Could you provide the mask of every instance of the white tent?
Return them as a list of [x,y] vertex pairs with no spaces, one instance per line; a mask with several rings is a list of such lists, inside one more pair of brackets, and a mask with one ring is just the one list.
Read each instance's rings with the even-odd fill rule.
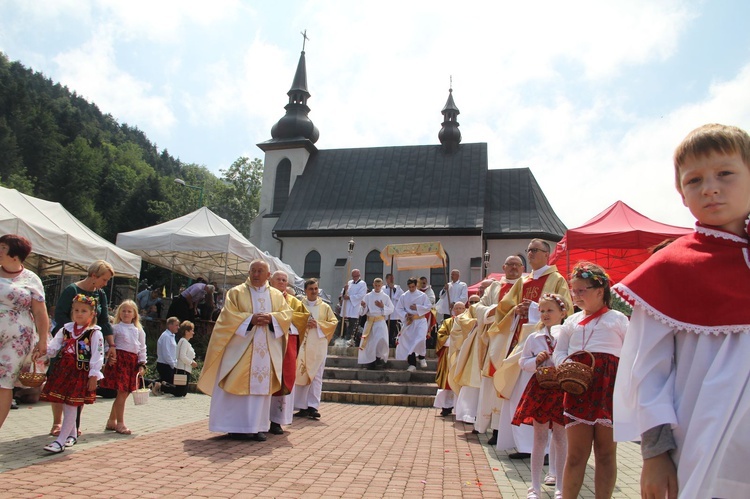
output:
[[110,243],[96,234],[67,211],[61,204],[32,197],[21,193],[14,189],[0,187],[0,234],[17,234],[28,238],[32,245],[32,254],[25,260],[25,265],[41,275],[86,273],[89,265],[96,260],[101,259],[110,263],[118,276],[127,276],[138,277],[140,273],[141,258]]
[[290,282],[298,286],[303,280],[294,273],[290,266],[260,250],[250,242],[226,220],[218,216],[205,206],[193,212],[161,224],[134,231],[118,234],[116,244],[122,248],[142,256],[146,261],[192,278],[203,277],[210,281],[238,284],[247,278],[249,262],[255,259],[262,259],[269,263],[272,272],[280,269],[288,273]]

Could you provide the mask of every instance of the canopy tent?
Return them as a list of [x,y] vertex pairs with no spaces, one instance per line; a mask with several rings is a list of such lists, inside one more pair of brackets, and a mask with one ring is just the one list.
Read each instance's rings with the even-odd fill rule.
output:
[[397,270],[407,270],[429,268],[445,267],[446,263],[446,255],[440,242],[422,242],[418,243],[392,244],[385,247],[381,253],[381,258],[386,265],[395,265]]
[[52,275],[86,273],[90,263],[100,259],[110,263],[118,276],[138,277],[140,273],[141,258],[120,248],[100,237],[67,211],[60,203],[52,202],[29,196],[12,189],[0,187],[0,234],[17,234],[28,238],[32,245],[32,253],[23,264],[42,275]]
[[486,277],[475,283],[467,287],[469,297],[479,293],[479,289],[483,281],[489,279],[496,281],[500,281],[505,274],[503,273],[489,273]]
[[204,277],[210,282],[219,281],[224,283],[237,284],[245,281],[248,275],[248,263],[255,259],[261,259],[267,262],[272,272],[283,269],[289,276],[289,282],[299,287],[305,283],[291,267],[275,257],[261,251],[249,241],[226,220],[218,216],[205,206],[193,212],[161,224],[134,231],[117,234],[117,245],[143,257],[147,261],[191,278]]
[[663,224],[650,219],[637,212],[621,201],[618,201],[580,227],[567,230],[566,234],[558,244],[550,259],[550,264],[555,264],[563,275],[567,276],[577,262],[584,260],[593,262],[605,268],[613,282],[618,282],[650,256],[649,248],[658,244],[669,238],[676,238],[693,232],[692,229]]

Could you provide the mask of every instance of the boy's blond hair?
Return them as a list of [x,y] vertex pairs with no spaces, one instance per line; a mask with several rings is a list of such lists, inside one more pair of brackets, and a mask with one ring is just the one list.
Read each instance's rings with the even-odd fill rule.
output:
[[750,135],[739,127],[716,124],[706,124],[690,132],[676,148],[674,155],[675,179],[677,190],[682,193],[680,178],[680,169],[688,159],[693,158],[705,157],[712,153],[719,153],[727,155],[734,154],[739,154],[745,165],[750,169]]

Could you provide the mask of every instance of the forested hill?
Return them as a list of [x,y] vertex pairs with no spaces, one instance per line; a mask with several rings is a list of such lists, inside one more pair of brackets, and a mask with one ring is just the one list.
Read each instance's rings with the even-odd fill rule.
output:
[[176,184],[173,179],[182,178],[188,184],[204,188],[204,204],[221,216],[229,220],[247,236],[250,222],[257,212],[262,166],[262,161],[241,157],[218,178],[204,166],[180,162],[164,150],[160,151],[138,127],[118,123],[116,119],[67,88],[7,57],[0,51],[0,184],[43,199],[59,202],[89,227],[110,241],[114,241],[117,233],[142,228],[183,215],[199,207],[199,191]]

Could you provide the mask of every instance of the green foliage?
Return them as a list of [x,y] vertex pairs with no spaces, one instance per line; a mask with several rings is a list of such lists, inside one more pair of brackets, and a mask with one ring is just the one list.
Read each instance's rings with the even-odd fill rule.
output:
[[[109,114],[103,114],[98,108],[68,89],[8,58],[0,51],[0,184],[40,198],[59,202],[91,229],[113,242],[117,233],[148,227],[186,214],[199,208],[199,191],[175,183],[174,178],[180,178],[190,185],[203,187],[203,204],[227,219],[245,235],[249,234],[250,221],[257,215],[263,164],[259,159],[239,158],[218,178],[203,165],[185,164],[165,151],[159,151],[137,127],[119,123]],[[169,283],[168,270],[149,272],[154,275],[149,282],[155,285]]]

